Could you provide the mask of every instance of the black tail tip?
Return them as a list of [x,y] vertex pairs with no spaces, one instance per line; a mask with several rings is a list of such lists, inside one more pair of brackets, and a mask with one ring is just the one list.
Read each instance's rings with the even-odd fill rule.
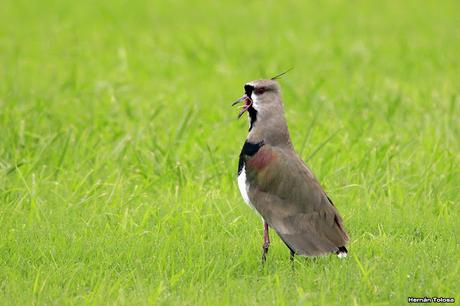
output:
[[340,246],[342,247],[339,247],[337,251],[336,252],[336,253],[339,258],[343,258],[347,256],[348,251],[345,246]]

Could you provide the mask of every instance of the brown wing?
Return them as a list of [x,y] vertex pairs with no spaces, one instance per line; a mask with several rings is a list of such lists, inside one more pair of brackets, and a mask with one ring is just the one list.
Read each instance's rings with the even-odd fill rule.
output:
[[300,255],[316,256],[334,252],[340,247],[346,244],[348,237],[343,227],[342,220],[336,208],[332,205],[324,191],[311,172],[295,152],[289,149],[282,149],[265,145],[255,154],[246,160],[246,175],[249,186],[249,197],[252,204],[265,220],[279,235],[287,245]]

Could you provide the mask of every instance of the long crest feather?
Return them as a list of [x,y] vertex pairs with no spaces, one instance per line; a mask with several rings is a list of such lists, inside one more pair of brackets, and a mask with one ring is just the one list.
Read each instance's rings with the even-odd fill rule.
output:
[[294,69],[294,67],[292,67],[287,70],[271,78],[271,80],[276,80],[288,72]]

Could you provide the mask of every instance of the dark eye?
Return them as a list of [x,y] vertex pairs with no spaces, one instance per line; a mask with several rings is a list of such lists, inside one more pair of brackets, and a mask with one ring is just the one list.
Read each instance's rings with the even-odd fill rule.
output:
[[266,90],[265,88],[261,87],[262,88],[258,88],[254,89],[254,93],[257,95],[259,95],[263,94]]

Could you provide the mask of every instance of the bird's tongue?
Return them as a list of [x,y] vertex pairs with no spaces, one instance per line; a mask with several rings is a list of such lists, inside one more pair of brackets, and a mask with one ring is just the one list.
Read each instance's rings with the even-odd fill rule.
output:
[[233,105],[235,105],[239,103],[244,102],[244,104],[245,105],[241,106],[241,109],[238,115],[238,118],[240,118],[244,113],[245,112],[250,108],[252,104],[252,101],[246,94],[232,104]]
[[245,105],[242,106],[240,111],[238,115],[238,119],[239,118],[250,108],[252,104],[252,100],[249,98],[248,97],[245,101]]
[[238,118],[239,118],[250,108],[253,102],[249,96],[245,94],[239,99],[232,104],[232,106],[236,105],[240,103],[244,102],[244,104],[241,108],[240,113],[239,111]]

